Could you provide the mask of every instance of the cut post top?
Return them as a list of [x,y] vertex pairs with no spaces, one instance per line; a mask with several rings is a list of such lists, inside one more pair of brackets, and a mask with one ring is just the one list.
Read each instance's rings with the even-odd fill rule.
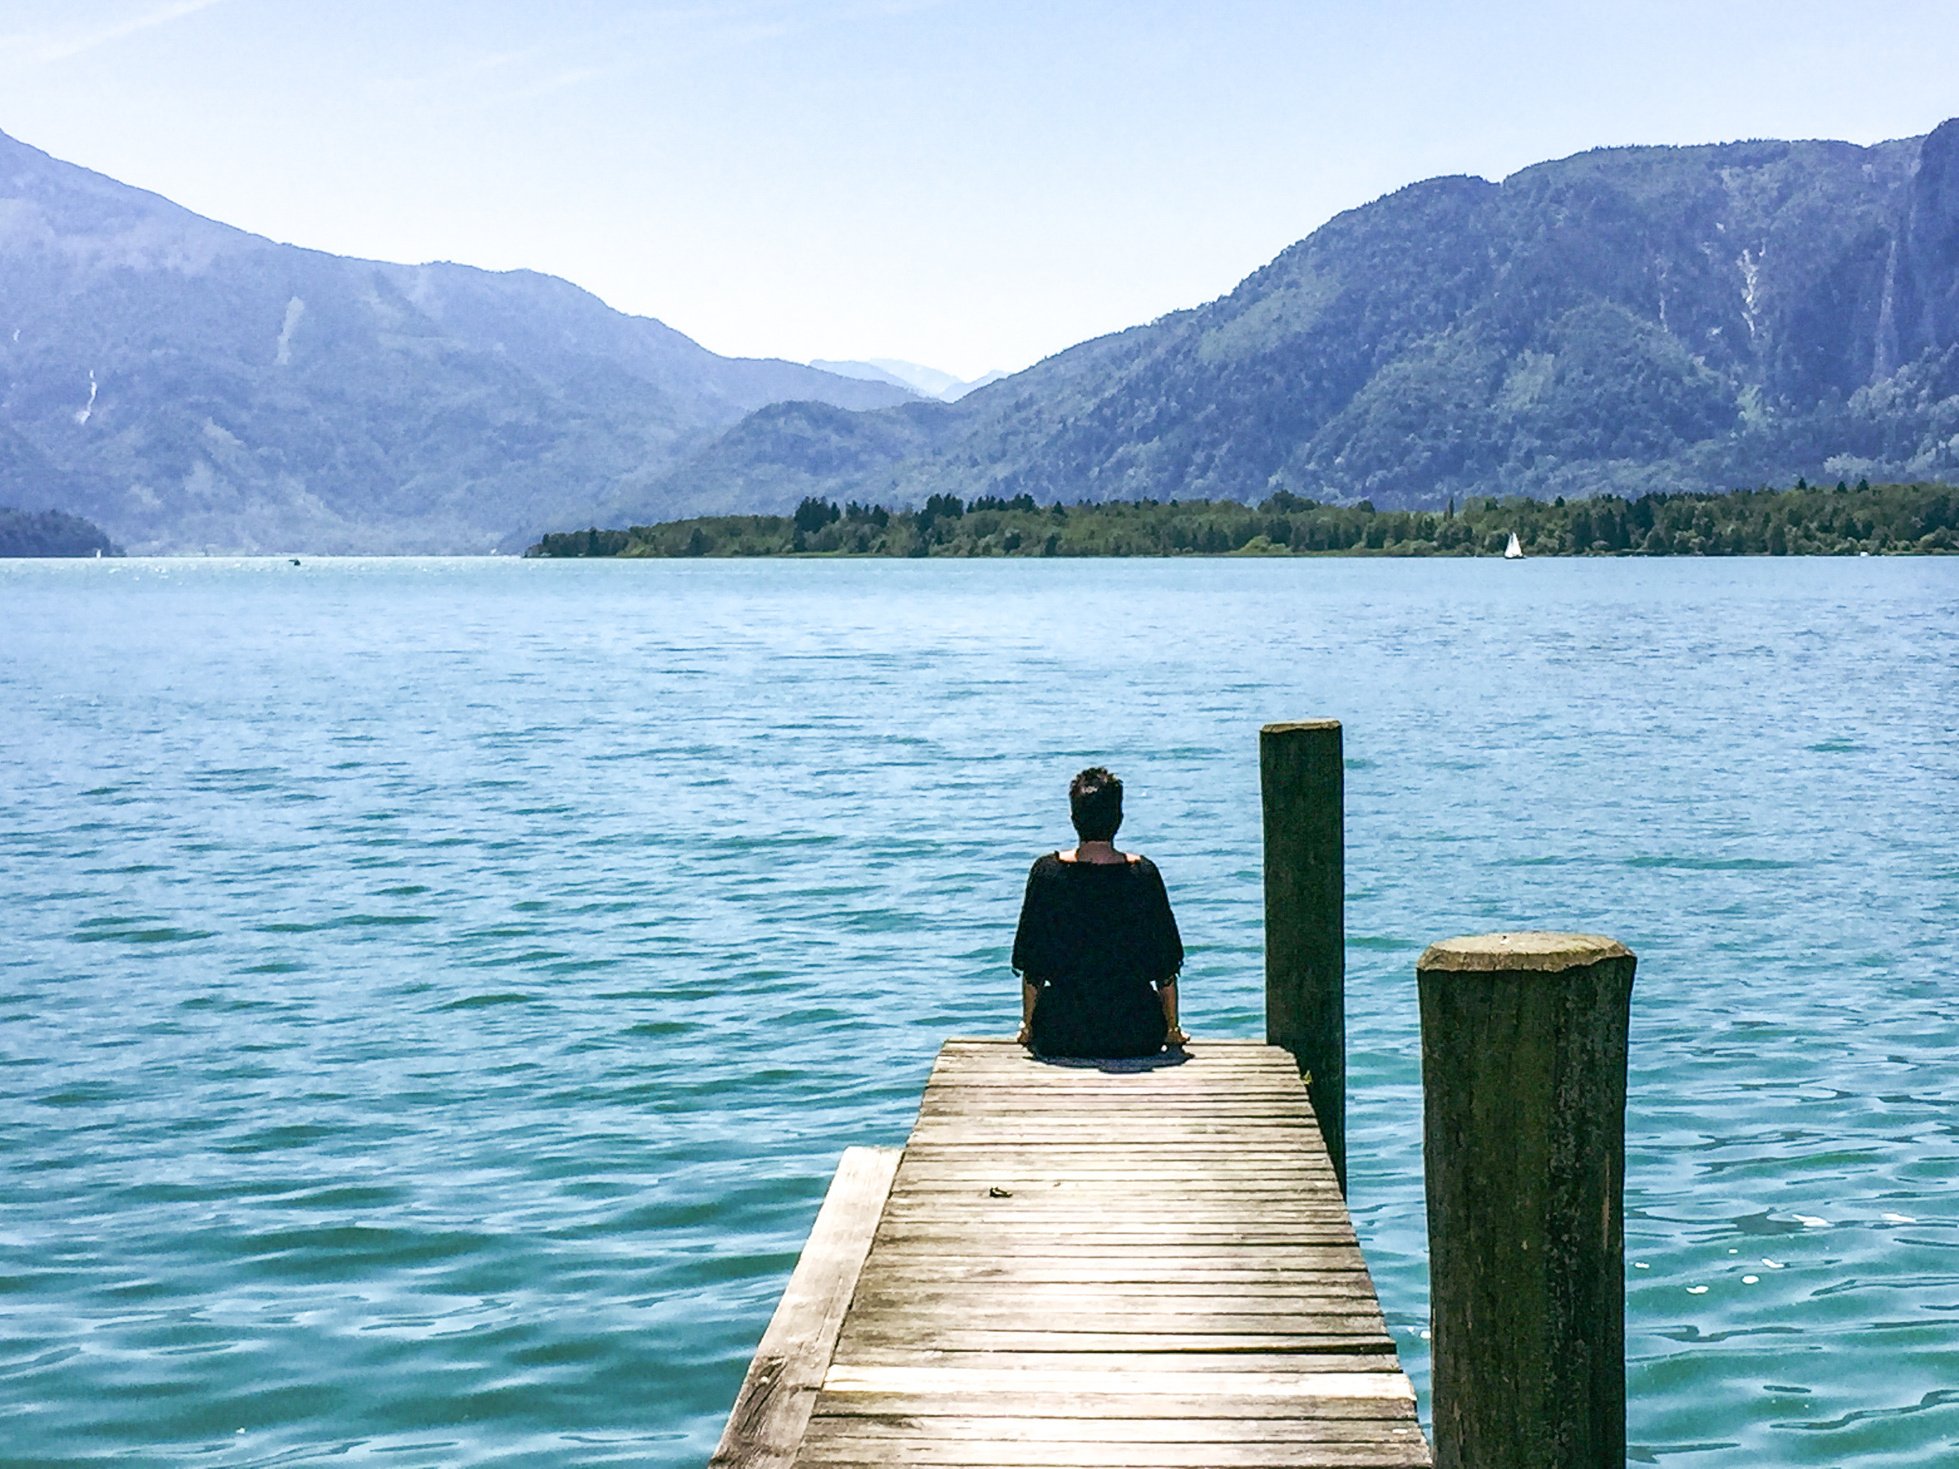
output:
[[1271,736],[1299,732],[1339,730],[1342,724],[1338,719],[1323,719],[1304,720],[1268,723],[1261,726],[1261,736]]
[[1531,972],[1554,974],[1592,966],[1607,961],[1635,957],[1623,944],[1602,935],[1533,931],[1523,931],[1457,937],[1430,945],[1417,961],[1417,971],[1457,973],[1502,972],[1508,973]]

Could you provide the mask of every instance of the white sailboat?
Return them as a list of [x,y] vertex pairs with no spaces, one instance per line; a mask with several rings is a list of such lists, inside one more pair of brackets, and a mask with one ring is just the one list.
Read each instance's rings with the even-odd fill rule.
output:
[[1503,553],[1504,559],[1523,559],[1524,553],[1516,533],[1512,531],[1509,535],[1508,541]]

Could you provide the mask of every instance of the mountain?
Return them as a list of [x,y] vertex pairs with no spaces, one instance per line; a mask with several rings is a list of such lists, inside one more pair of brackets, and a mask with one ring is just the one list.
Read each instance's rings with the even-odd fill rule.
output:
[[1075,500],[1222,498],[1257,501],[1280,489],[1321,500],[1418,507],[1473,493],[1568,494],[1706,489],[1808,478],[1934,479],[1959,475],[1959,119],[1923,137],[1866,147],[1819,141],[1597,150],[1490,181],[1459,176],[1420,183],[1333,219],[1218,300],[1082,345],[946,403],[916,365],[877,360],[866,381],[787,362],[720,358],[657,321],[619,314],[576,286],[539,274],[347,259],[269,242],[0,136],[0,503],[84,516],[131,550],[453,551],[519,547],[550,527],[792,507],[804,495],[916,505],[933,494]]
[[921,396],[952,402],[1007,375],[999,371],[990,371],[973,380],[963,380],[940,370],[896,359],[879,358],[860,361],[837,361],[813,360],[809,366],[847,377],[885,382],[906,388]]
[[1011,375],[1004,371],[995,369],[984,373],[978,377],[957,384],[956,389],[940,394],[947,401],[956,401],[983,387],[1004,379]]
[[845,379],[790,362],[721,358],[657,321],[620,314],[568,282],[529,272],[494,273],[452,264],[394,265],[288,247],[205,219],[156,196],[75,167],[0,134],[0,503],[85,515],[133,550],[484,551],[584,515],[764,405],[791,399],[865,409],[909,399],[903,388]]
[[936,396],[923,389],[914,381],[872,361],[811,359],[809,365],[813,368],[856,380],[879,382],[903,388],[913,396]]
[[1279,489],[1322,500],[1417,507],[1472,493],[1578,494],[1710,489],[1809,478],[1949,478],[1959,473],[1959,119],[1923,137],[1863,147],[1834,142],[1753,142],[1693,147],[1604,149],[1528,168],[1497,183],[1465,176],[1428,180],[1336,217],[1216,301],[1075,347],[947,407],[914,403],[866,414],[781,404],[755,413],[673,470],[630,481],[612,509],[629,521],[717,511],[787,510],[803,495],[915,505],[933,494],[1079,500],[1266,497]]

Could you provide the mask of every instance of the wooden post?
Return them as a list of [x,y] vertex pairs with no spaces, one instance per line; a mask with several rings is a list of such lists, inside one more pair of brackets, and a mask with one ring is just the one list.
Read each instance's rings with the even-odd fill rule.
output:
[[1263,810],[1267,1041],[1290,1050],[1309,1079],[1309,1094],[1343,1195],[1346,1189],[1344,974],[1344,773],[1341,724],[1335,719],[1265,725],[1259,737]]
[[1628,1022],[1636,956],[1609,937],[1556,933],[1511,933],[1454,939],[1428,947],[1418,962],[1425,1120],[1424,1142],[1431,1281],[1434,1437],[1437,1469],[1625,1469],[1623,1191]]

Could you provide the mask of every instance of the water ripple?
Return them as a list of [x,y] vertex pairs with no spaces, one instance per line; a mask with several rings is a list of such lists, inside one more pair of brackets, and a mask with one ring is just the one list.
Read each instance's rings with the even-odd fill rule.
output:
[[1261,720],[1338,713],[1348,732],[1350,1122],[1354,1215],[1403,1358],[1425,1394],[1429,1363],[1413,955],[1448,933],[1530,925],[1610,931],[1640,952],[1629,1125],[1628,1310],[1633,1458],[1678,1469],[1800,1465],[1949,1466],[1959,1433],[1959,1025],[1950,976],[1959,879],[1948,815],[1959,798],[1959,562],[707,564],[352,561],[0,564],[0,887],[10,938],[0,957],[0,1410],[9,1461],[299,1465],[368,1457],[407,1465],[698,1464],[706,1455],[843,1147],[902,1140],[940,1038],[1012,1026],[1006,946],[1028,859],[1067,838],[1059,792],[1074,767],[1106,760],[1130,780],[1132,839],[1165,867],[1192,955],[1184,1004],[1198,1033],[1259,1034],[1262,978],[1255,730]]

